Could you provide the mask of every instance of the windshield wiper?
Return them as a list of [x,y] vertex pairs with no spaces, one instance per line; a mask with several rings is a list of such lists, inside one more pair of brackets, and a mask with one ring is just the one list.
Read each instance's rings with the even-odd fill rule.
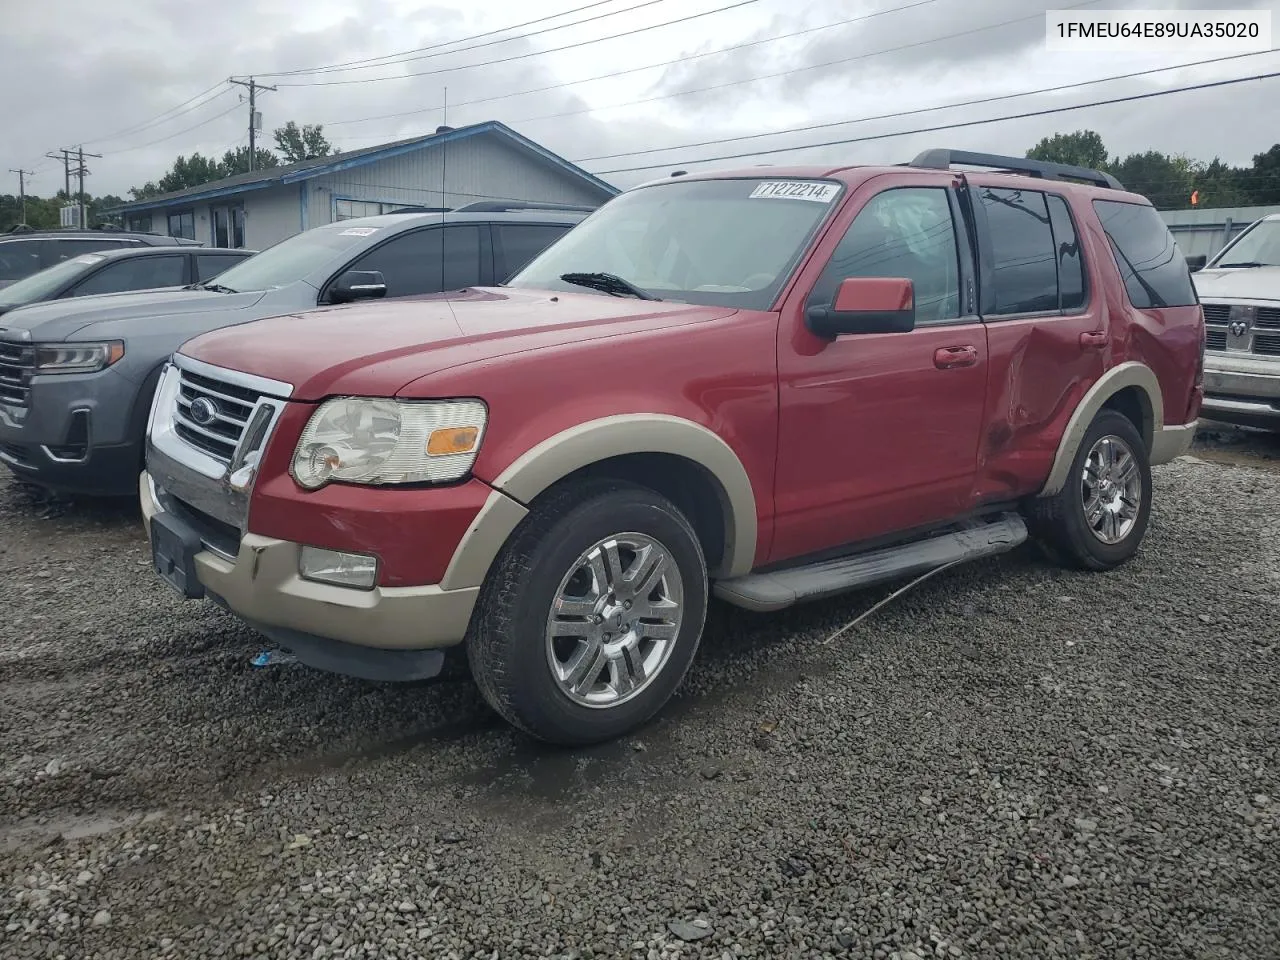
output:
[[1218,268],[1257,268],[1267,266],[1272,266],[1272,264],[1268,264],[1256,261],[1247,261],[1243,262],[1220,263],[1215,266]]
[[233,294],[239,292],[229,287],[215,283],[209,282],[194,285],[194,288],[206,290],[213,292]]
[[598,290],[616,296],[630,295],[643,300],[658,301],[662,299],[648,293],[626,280],[611,273],[601,272],[571,273],[561,274],[559,279],[565,282]]

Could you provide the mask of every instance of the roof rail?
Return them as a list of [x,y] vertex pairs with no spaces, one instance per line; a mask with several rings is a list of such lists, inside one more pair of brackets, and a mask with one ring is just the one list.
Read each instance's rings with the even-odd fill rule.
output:
[[961,165],[989,167],[1044,179],[1067,181],[1083,181],[1100,187],[1121,190],[1125,189],[1115,177],[1105,172],[1078,166],[1038,160],[939,148],[922,151],[907,166],[919,168],[947,170],[954,165]]
[[568,212],[592,212],[597,208],[593,206],[565,204],[546,202],[523,201],[485,200],[469,203],[456,208],[453,212],[515,212],[523,210],[550,210]]

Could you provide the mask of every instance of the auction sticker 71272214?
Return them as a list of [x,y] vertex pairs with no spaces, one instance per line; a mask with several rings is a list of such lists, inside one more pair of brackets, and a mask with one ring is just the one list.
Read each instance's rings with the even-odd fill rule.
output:
[[828,182],[800,181],[768,181],[760,183],[752,192],[749,198],[790,199],[804,200],[826,204],[831,202],[838,193],[840,188],[838,184]]

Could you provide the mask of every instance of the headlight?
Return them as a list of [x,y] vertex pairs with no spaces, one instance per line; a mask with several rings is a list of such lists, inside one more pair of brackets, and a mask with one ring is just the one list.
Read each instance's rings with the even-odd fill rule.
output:
[[125,348],[122,340],[91,343],[36,344],[35,349],[35,373],[40,375],[74,373],[95,372],[113,364],[124,356]]
[[468,474],[478,453],[487,418],[486,406],[478,400],[417,401],[353,398],[338,398],[326,401],[313,413],[296,446],[290,473],[303,488],[316,489],[331,481],[365,484],[389,484],[456,481]]

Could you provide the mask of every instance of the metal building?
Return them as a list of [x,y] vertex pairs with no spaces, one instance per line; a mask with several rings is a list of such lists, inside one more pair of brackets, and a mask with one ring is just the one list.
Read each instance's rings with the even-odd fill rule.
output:
[[1203,255],[1210,258],[1253,222],[1274,213],[1280,213],[1280,206],[1249,206],[1245,207],[1192,209],[1161,212],[1162,216],[1173,234],[1182,253],[1189,257]]
[[126,229],[192,238],[216,247],[262,249],[310,227],[409,207],[425,210],[447,210],[485,199],[597,206],[618,193],[618,189],[496,121],[455,128],[440,127],[432,134],[245,174],[122,205],[104,213],[122,216]]

